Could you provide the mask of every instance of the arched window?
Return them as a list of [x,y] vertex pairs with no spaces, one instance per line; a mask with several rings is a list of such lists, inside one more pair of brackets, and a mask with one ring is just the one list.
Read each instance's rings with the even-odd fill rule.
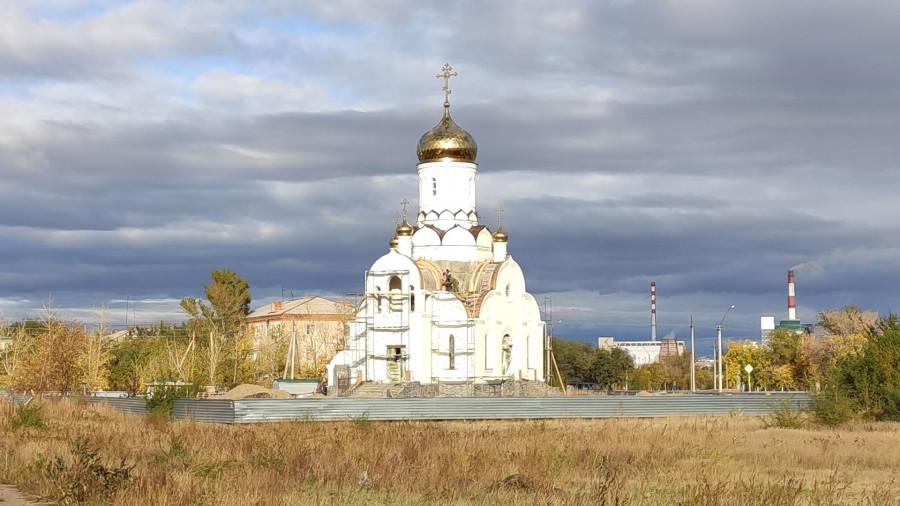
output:
[[401,292],[402,286],[400,278],[397,276],[392,276],[389,281],[389,307],[391,312],[397,312],[402,310],[402,296]]
[[450,335],[448,344],[449,352],[449,369],[455,369],[455,337],[452,335]]
[[376,313],[381,313],[382,309],[381,292],[381,288],[376,286],[374,293],[374,305]]
[[414,287],[410,285],[409,289],[410,299],[410,311],[413,312],[415,311],[415,298]]

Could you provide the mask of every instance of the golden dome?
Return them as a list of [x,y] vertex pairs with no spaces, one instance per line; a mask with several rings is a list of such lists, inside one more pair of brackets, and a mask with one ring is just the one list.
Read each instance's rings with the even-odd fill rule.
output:
[[508,242],[508,235],[501,225],[497,230],[492,234],[493,242]]
[[402,223],[397,227],[396,232],[396,236],[411,236],[414,230],[412,226],[408,222],[405,217]]
[[397,236],[396,234],[391,237],[389,241],[389,245],[390,249],[397,249],[399,245],[399,241]]
[[459,161],[464,162],[474,162],[477,155],[477,145],[473,137],[467,132],[458,126],[451,118],[449,112],[449,104],[445,104],[444,116],[438,124],[422,136],[418,142],[417,151],[419,162]]

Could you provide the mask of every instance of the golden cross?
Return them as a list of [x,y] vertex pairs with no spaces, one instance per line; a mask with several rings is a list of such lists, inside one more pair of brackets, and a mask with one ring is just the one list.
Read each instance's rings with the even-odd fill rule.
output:
[[449,107],[449,95],[451,91],[449,87],[449,81],[450,77],[457,77],[459,73],[451,72],[452,68],[449,63],[445,63],[441,70],[444,72],[435,76],[438,78],[444,78],[445,82],[444,86],[442,89],[445,93],[445,107]]
[[410,202],[405,198],[401,201],[401,203],[403,207],[403,216],[404,220],[406,220],[407,212],[407,206]]

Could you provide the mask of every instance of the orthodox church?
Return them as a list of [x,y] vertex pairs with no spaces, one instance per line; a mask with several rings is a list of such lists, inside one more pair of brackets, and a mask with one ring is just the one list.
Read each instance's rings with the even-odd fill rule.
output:
[[419,206],[414,225],[408,222],[405,198],[402,219],[389,243],[389,251],[375,261],[365,275],[365,294],[350,325],[347,346],[328,363],[328,383],[343,389],[359,382],[391,383],[415,381],[421,383],[488,383],[511,379],[544,380],[545,327],[535,298],[527,292],[522,269],[507,251],[508,237],[502,226],[502,207],[498,207],[498,227],[493,233],[479,221],[476,205],[477,145],[473,137],[454,122],[450,114],[449,79],[458,75],[447,63],[437,77],[444,79],[445,106],[439,123],[421,137],[417,146]]

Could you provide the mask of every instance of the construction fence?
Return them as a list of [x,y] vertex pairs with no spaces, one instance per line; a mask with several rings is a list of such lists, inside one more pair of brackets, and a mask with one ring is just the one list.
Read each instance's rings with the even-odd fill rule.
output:
[[[432,420],[546,419],[687,416],[708,415],[715,416],[741,414],[746,415],[765,415],[788,406],[794,409],[809,409],[812,400],[805,392],[786,393],[698,394],[650,395],[646,396],[620,395],[492,398],[486,397],[384,398],[320,398],[227,400],[223,399],[177,399],[174,405],[173,418],[227,424],[290,421],[340,421],[365,419],[375,421]],[[144,400],[139,398],[92,398],[91,403],[106,403],[120,411],[133,414],[145,414]]]

